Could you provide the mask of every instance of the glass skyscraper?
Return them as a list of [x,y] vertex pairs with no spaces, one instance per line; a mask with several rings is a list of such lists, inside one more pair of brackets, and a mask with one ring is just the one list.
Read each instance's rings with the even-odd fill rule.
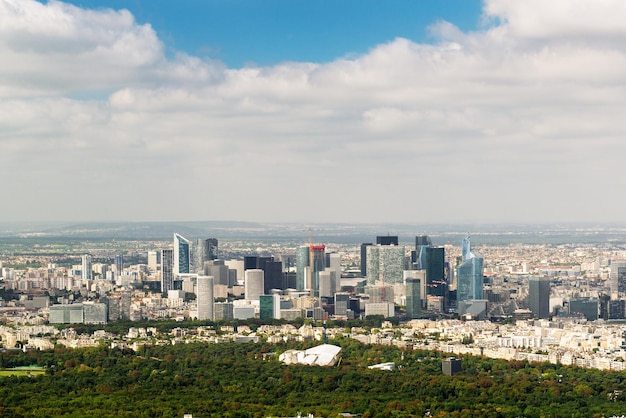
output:
[[462,262],[457,267],[457,301],[478,300],[483,299],[483,258],[478,256],[471,251],[470,237],[468,236],[462,240]]
[[190,273],[190,241],[178,234],[174,233],[174,275],[186,274]]

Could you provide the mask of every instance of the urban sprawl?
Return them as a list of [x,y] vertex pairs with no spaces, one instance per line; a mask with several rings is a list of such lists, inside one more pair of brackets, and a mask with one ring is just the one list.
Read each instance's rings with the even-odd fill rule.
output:
[[[429,236],[416,236],[414,245],[401,245],[397,236],[383,235],[360,245],[333,244],[281,245],[256,245],[234,241],[218,243],[218,238],[188,239],[175,233],[172,242],[116,243],[119,254],[112,254],[111,245],[104,250],[95,245],[83,254],[39,254],[35,248],[26,254],[5,254],[0,256],[3,292],[0,333],[4,349],[50,349],[56,344],[72,347],[97,346],[105,341],[115,346],[137,349],[143,344],[190,342],[321,340],[340,335],[366,343],[433,349],[448,353],[481,355],[497,358],[556,363],[611,370],[623,370],[626,357],[625,331],[626,251],[618,245],[531,245],[481,246],[477,252],[469,235],[456,245],[434,246]],[[151,327],[131,327],[126,335],[116,336],[102,330],[86,335],[54,324],[102,324],[123,319],[134,321],[173,319],[211,321],[214,325],[175,329],[164,334]],[[327,328],[321,324],[326,320],[364,319],[373,316],[385,318],[380,328],[346,327]],[[269,321],[254,329],[244,324],[248,318]]]

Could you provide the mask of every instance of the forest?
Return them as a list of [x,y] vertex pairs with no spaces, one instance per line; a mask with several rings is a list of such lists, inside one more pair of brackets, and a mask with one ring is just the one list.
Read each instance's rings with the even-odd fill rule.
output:
[[[342,359],[336,367],[286,366],[278,361],[278,355],[286,349],[310,347],[315,344],[288,343],[283,345],[226,343],[222,344],[190,344],[145,346],[137,352],[104,347],[77,349],[58,348],[48,351],[5,351],[0,353],[1,368],[35,365],[46,367],[46,374],[38,376],[9,376],[0,378],[0,417],[85,417],[182,417],[188,413],[195,417],[273,417],[313,414],[317,417],[335,417],[344,412],[371,417],[599,417],[625,414],[626,398],[623,392],[626,372],[612,372],[543,363],[539,364],[466,356],[462,356],[462,372],[453,376],[445,376],[441,370],[442,353],[368,345],[346,338],[329,341],[342,347]],[[398,367],[393,371],[371,370],[366,367],[383,362],[395,362]]]

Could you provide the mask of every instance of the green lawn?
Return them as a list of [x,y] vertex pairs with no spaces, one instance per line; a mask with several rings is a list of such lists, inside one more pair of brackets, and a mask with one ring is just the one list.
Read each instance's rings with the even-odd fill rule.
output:
[[45,369],[40,367],[19,367],[11,369],[0,369],[0,377],[13,376],[36,376],[45,374]]

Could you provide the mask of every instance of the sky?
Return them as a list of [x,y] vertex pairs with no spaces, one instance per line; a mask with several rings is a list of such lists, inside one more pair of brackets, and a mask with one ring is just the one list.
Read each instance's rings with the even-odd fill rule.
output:
[[626,172],[623,161],[626,149],[626,3],[622,0],[450,0],[446,1],[302,0],[77,0],[71,1],[0,0],[0,178],[2,182],[1,221],[166,221],[225,220],[275,222],[505,223],[626,222]]

